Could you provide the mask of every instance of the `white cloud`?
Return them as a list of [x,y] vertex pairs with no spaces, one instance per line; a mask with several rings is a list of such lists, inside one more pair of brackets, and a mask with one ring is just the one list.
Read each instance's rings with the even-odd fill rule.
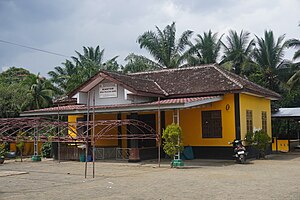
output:
[[[286,38],[299,38],[300,28],[296,25],[300,22],[299,13],[300,2],[296,0],[276,0],[272,1],[266,0],[237,1],[229,0],[192,0],[188,1],[178,0],[161,0],[146,1],[130,0],[126,1],[120,0],[89,0],[85,1],[73,0],[71,5],[68,1],[58,0],[47,1],[29,0],[25,2],[14,0],[10,1],[0,1],[0,24],[1,28],[0,39],[27,45],[71,56],[75,54],[74,50],[81,51],[82,46],[93,46],[100,45],[101,48],[105,48],[105,55],[106,59],[119,55],[119,62],[124,63],[123,59],[131,52],[147,54],[145,50],[141,50],[136,42],[138,36],[148,30],[155,30],[155,25],[162,29],[175,20],[178,35],[188,29],[200,34],[210,29],[214,32],[225,33],[230,29],[239,30],[244,29],[261,37],[265,29],[272,29],[276,36],[286,34]],[[35,73],[40,72],[44,75],[65,60],[64,58],[0,43],[0,67],[7,66],[25,66]]]

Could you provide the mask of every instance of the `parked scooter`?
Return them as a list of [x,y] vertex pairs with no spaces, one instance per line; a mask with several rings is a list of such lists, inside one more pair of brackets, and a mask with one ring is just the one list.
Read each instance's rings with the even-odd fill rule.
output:
[[234,157],[237,163],[245,164],[244,163],[246,162],[246,158],[248,153],[246,150],[245,146],[241,143],[244,141],[237,139],[236,139],[232,142],[230,142],[228,143],[233,145],[234,154],[233,157]]

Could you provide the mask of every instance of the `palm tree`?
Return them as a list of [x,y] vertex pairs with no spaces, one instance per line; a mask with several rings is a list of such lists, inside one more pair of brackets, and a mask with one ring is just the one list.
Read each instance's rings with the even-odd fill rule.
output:
[[51,81],[57,85],[59,89],[60,89],[64,92],[62,93],[67,93],[74,89],[75,88],[81,83],[85,80],[82,78],[84,77],[80,76],[80,72],[79,67],[76,67],[71,61],[67,60],[65,61],[67,62],[62,63],[63,67],[59,66],[55,67],[54,70],[55,71],[49,71],[48,74],[50,77],[50,81]]
[[103,62],[104,53],[104,49],[100,50],[99,44],[96,48],[90,47],[83,47],[83,51],[84,53],[82,54],[77,51],[75,51],[77,55],[77,57],[73,56],[72,58],[76,65],[79,69],[84,79],[86,80],[95,74],[100,70],[102,69],[106,70],[111,66],[108,64],[113,64],[113,63],[116,59],[119,56],[116,56],[109,60],[105,62]]
[[178,40],[176,40],[176,31],[175,22],[171,23],[173,24],[167,26],[162,30],[156,26],[156,32],[152,31],[148,31],[144,33],[138,37],[138,43],[140,44],[140,48],[145,48],[155,60],[152,60],[143,56],[139,55],[131,54],[130,57],[130,61],[144,61],[147,65],[151,65],[150,69],[151,68],[157,68],[161,69],[166,68],[173,68],[182,67],[186,58],[185,49],[190,43],[189,39],[192,35],[192,31],[188,30],[182,33],[182,34]]
[[197,34],[197,38],[195,39],[196,43],[195,45],[191,44],[191,48],[189,50],[189,54],[191,54],[188,58],[188,63],[191,65],[207,64],[216,63],[219,53],[221,45],[221,39],[223,35],[219,38],[217,38],[217,33],[213,34],[211,30],[207,31],[209,32],[204,32],[203,36],[199,34]]
[[277,42],[275,39],[272,31],[265,31],[264,38],[260,38],[256,35],[256,40],[257,44],[254,50],[253,57],[258,66],[260,67],[262,75],[265,81],[265,86],[272,90],[279,91],[279,86],[281,82],[280,77],[280,73],[287,71],[286,68],[283,57],[284,57],[284,50],[287,46],[287,44],[284,40],[284,34],[278,37]]
[[157,67],[156,63],[155,63],[143,56],[132,54],[134,53],[130,53],[125,59],[126,62],[127,60],[127,63],[123,69],[122,69],[124,73],[132,73],[145,71],[149,71],[159,69],[161,68]]
[[222,46],[224,47],[224,55],[220,64],[224,64],[225,66],[229,66],[236,74],[240,74],[242,73],[244,68],[251,63],[251,58],[250,60],[251,55],[252,47],[254,43],[254,40],[249,38],[250,33],[242,30],[239,34],[235,31],[231,30],[230,29],[229,34],[226,38],[226,44],[222,42]]
[[102,69],[110,71],[116,71],[120,68],[116,60],[117,56],[104,62],[103,61],[104,53],[104,49],[100,49],[99,44],[96,48],[90,47],[83,47],[83,54],[77,51],[75,51],[77,55],[72,57],[72,61],[66,59],[66,62],[62,63],[63,67],[57,66],[54,71],[51,71],[48,73],[51,78],[51,81],[57,85],[65,94],[73,90],[85,81],[94,75],[100,70]]
[[[290,78],[287,83],[291,90],[292,89],[296,86],[297,82],[299,85],[300,79],[300,71],[299,66],[300,68],[300,63],[299,61],[292,64],[294,68],[298,69],[297,70]],[[289,47],[293,47],[298,49],[294,54],[293,59],[294,61],[298,59],[300,59],[300,40],[296,39],[291,39],[287,41],[288,48]]]
[[25,79],[24,84],[29,86],[29,88],[26,95],[26,99],[23,105],[23,108],[28,109],[39,109],[50,106],[52,103],[52,98],[54,94],[53,88],[51,88],[51,85],[49,81],[37,74],[38,75],[32,75],[28,76],[26,80]]

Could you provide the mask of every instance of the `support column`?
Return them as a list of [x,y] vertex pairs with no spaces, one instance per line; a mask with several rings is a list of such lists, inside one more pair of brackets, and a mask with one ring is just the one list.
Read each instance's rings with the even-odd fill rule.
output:
[[[122,148],[122,126],[118,126],[118,147],[121,148]],[[118,113],[117,116],[117,120],[122,120],[121,117],[121,113]]]
[[237,137],[234,139],[241,139],[241,135],[240,120],[240,96],[237,92],[237,94],[234,94],[234,102],[235,118],[235,133],[236,133],[235,137]]
[[[130,153],[128,162],[138,162],[140,161],[139,150],[138,139],[131,139],[130,142]],[[132,134],[138,134],[139,132],[139,130],[134,126],[130,125],[129,127],[131,135]],[[138,120],[138,114],[136,113],[131,113],[130,115],[130,119]]]
[[34,129],[34,155],[32,157],[32,161],[41,161],[41,158],[38,154],[38,127],[37,127],[35,128]]

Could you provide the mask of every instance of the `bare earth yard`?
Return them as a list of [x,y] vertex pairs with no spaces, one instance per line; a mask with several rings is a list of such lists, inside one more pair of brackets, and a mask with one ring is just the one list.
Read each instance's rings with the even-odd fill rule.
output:
[[39,162],[33,162],[27,161],[23,162],[7,161],[4,165],[0,165],[0,199],[107,199],[256,199],[291,199],[300,200],[300,152],[294,152],[294,153],[270,155],[267,160],[251,160],[248,164],[242,165],[236,164],[232,161],[212,160],[200,160],[186,161],[187,168],[179,169],[170,169],[166,160],[159,169],[154,161],[143,162],[136,164],[131,164],[124,162],[96,162],[96,178],[91,178],[92,170],[92,163],[88,163],[88,178],[84,180],[84,163],[76,162],[63,162],[59,163],[51,160]]

